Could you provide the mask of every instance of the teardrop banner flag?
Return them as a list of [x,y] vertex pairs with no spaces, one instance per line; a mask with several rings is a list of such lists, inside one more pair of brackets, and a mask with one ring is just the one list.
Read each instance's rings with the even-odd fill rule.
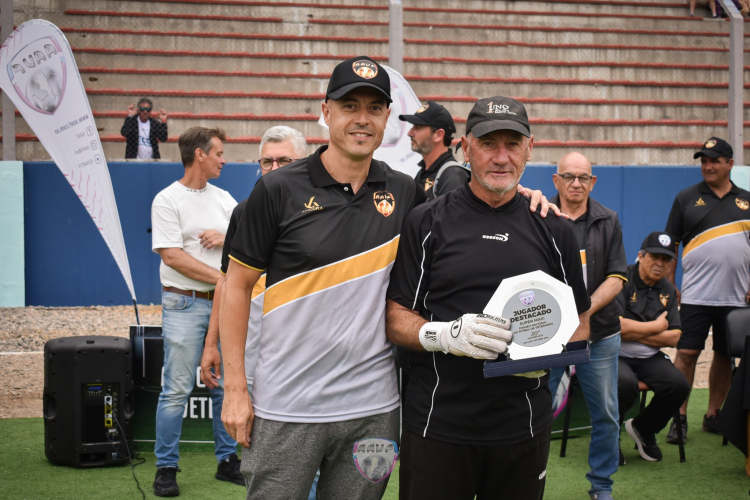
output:
[[101,142],[81,78],[68,41],[58,27],[48,21],[38,19],[25,22],[12,32],[0,49],[0,88],[9,97],[63,174],[91,217],[110,250],[125,280],[133,300],[136,299],[117,207],[109,173]]

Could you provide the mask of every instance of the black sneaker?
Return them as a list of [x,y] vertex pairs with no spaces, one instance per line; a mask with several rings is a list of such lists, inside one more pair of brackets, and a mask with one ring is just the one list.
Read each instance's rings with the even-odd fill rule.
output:
[[[670,444],[679,444],[678,440],[677,431],[677,424],[673,418],[666,438],[666,442]],[[687,437],[688,426],[687,419],[685,415],[681,415],[680,418],[682,426],[682,438],[683,436],[682,444],[684,445],[686,441]]]
[[621,448],[620,446],[619,453],[619,460],[618,462],[619,466],[625,466],[626,464],[626,460],[621,450]]
[[153,484],[154,494],[159,497],[171,497],[180,495],[179,488],[176,479],[176,473],[182,471],[175,467],[166,467],[162,468],[158,468],[156,473],[155,480]]
[[654,433],[637,429],[633,422],[633,418],[625,422],[625,427],[626,431],[634,440],[638,448],[639,453],[641,457],[648,461],[660,461],[662,458],[662,453],[657,444]]
[[240,471],[241,460],[239,460],[236,454],[232,454],[226,459],[220,462],[218,466],[215,478],[219,480],[231,482],[245,487],[245,480]]
[[716,415],[710,417],[705,414],[703,420],[702,429],[704,432],[708,432],[721,435],[721,431],[718,424],[719,410],[717,410]]

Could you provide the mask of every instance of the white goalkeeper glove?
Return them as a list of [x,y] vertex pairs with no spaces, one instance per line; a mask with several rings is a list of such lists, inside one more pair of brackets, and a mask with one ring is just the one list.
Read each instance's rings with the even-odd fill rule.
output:
[[419,339],[423,347],[428,351],[440,351],[460,356],[468,356],[473,358],[495,360],[498,355],[507,351],[507,345],[511,343],[512,337],[510,320],[485,314],[466,314],[452,322],[428,322],[421,327],[419,333]]

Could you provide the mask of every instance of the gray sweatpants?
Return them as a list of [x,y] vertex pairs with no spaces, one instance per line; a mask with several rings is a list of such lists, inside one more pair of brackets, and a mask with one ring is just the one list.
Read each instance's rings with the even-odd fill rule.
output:
[[317,488],[317,500],[380,500],[386,490],[388,479],[373,484],[360,474],[353,460],[353,447],[355,442],[368,438],[382,438],[398,442],[399,413],[397,409],[387,413],[346,421],[326,423],[291,423],[255,418],[251,434],[251,444],[249,449],[242,449],[241,473],[245,476],[248,493],[247,500],[307,500],[316,472],[320,468],[320,477]]

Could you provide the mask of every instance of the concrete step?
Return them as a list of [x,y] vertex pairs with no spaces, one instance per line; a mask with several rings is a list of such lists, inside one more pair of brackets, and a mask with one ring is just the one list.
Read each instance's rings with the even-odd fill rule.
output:
[[[691,122],[652,120],[605,120],[590,118],[576,118],[552,119],[530,115],[531,130],[537,140],[576,141],[605,141],[628,142],[667,141],[678,136],[682,140],[699,142],[712,135],[726,136],[727,121],[716,121],[696,120]],[[186,130],[195,126],[210,127],[219,126],[225,129],[229,137],[262,136],[268,128],[278,125],[286,125],[297,129],[307,137],[328,137],[328,130],[318,124],[319,114],[280,115],[226,114],[209,113],[199,114],[174,112],[168,121],[169,135],[177,137]],[[94,112],[96,125],[101,136],[119,136],[125,114],[121,112],[100,113]],[[16,117],[16,132],[22,134],[33,133],[21,116]],[[463,135],[465,128],[465,117],[456,117],[457,132]]]
[[[408,12],[457,10],[482,11],[508,10],[545,12],[549,11],[586,13],[613,13],[629,15],[656,15],[686,17],[688,12],[686,4],[681,0],[661,1],[645,0],[612,1],[606,0],[482,0],[464,0],[460,2],[446,2],[442,0],[405,0],[403,4],[404,10]],[[230,5],[241,6],[255,10],[268,7],[274,8],[296,9],[310,7],[318,7],[330,10],[368,10],[376,12],[387,11],[387,4],[370,0],[333,0],[267,1],[214,1],[202,2],[174,0],[151,1],[145,0],[132,0],[130,4],[147,3],[141,10],[160,8],[177,7],[181,4],[218,5]],[[29,4],[31,7],[49,9],[70,8],[74,5],[114,7],[121,2],[109,0],[35,0],[31,2],[15,2],[22,5]]]
[[[619,144],[611,142],[600,144],[579,141],[570,143],[540,140],[535,142],[529,169],[535,164],[555,163],[565,154],[572,151],[578,151],[586,155],[594,164],[605,165],[696,165],[692,157],[693,153],[701,147],[703,140],[690,142],[672,142]],[[251,142],[228,142],[225,146],[226,157],[231,161],[240,161],[257,160],[259,137],[255,137]],[[49,160],[49,156],[39,141],[17,141],[16,154],[20,161]],[[103,147],[108,162],[124,158],[125,142],[109,142],[105,137]],[[163,158],[179,161],[179,154],[176,141],[159,145]],[[745,164],[750,163],[750,141],[745,146]],[[320,144],[308,143],[308,153],[312,153]],[[159,163],[154,161],[154,168],[159,168]],[[460,152],[457,158],[461,159]]]
[[[102,112],[123,111],[140,97],[145,96],[152,99],[157,109],[162,108],[170,112],[206,112],[230,114],[238,112],[239,107],[255,114],[319,114],[324,94],[288,94],[285,98],[278,94],[260,93],[238,93],[233,97],[229,94],[200,94],[181,91],[153,94],[147,90],[109,91],[105,89],[101,94],[90,90],[88,96],[92,109]],[[645,101],[639,102],[630,100],[610,101],[589,99],[559,100],[540,98],[519,98],[525,105],[531,116],[550,118],[589,118],[634,120],[638,119],[657,120],[727,120],[727,103],[718,101],[691,102],[687,101],[663,102]],[[466,118],[477,97],[421,95],[420,100],[436,99],[442,104],[457,118]],[[744,107],[744,120],[750,120],[750,101]]]
[[[521,84],[525,96],[565,97],[607,99],[707,100],[726,100],[727,84],[700,83],[690,84],[675,82],[672,87],[656,82],[623,82],[617,85],[607,81],[541,80],[509,78],[475,79],[468,77],[428,77],[406,74],[407,79],[417,95],[472,95],[477,96],[500,95],[517,95]],[[154,90],[170,90],[175,88],[221,92],[228,91],[262,91],[308,93],[323,93],[327,89],[328,75],[253,73],[249,72],[193,71],[154,71],[131,69],[115,70],[80,67],[85,87],[92,89],[115,88],[146,88]],[[750,99],[750,89],[745,89],[745,100]]]
[[[505,60],[446,59],[426,58],[408,58],[404,63],[405,74],[442,76],[469,75],[476,77],[492,77],[497,75],[500,66],[503,73],[521,78],[549,78],[657,81],[678,81],[728,82],[728,65],[704,65],[678,64],[558,61],[527,61]],[[307,73],[315,74],[330,73],[341,60],[341,56],[316,54],[313,58],[302,55],[280,57],[273,54],[227,53],[216,52],[192,53],[181,51],[97,49],[80,48],[75,51],[76,62],[82,67],[107,67],[115,62],[121,67],[167,70],[188,69],[198,67],[231,67],[236,71]],[[384,65],[388,60],[380,60]]]
[[[649,12],[642,7],[628,6],[607,7],[610,12],[586,12],[584,6],[573,3],[538,3],[509,1],[504,4],[500,2],[488,2],[488,8],[475,8],[462,1],[459,8],[446,8],[445,2],[436,1],[436,6],[424,6],[420,1],[404,7],[404,22],[428,21],[437,23],[444,22],[475,23],[493,22],[509,24],[560,26],[566,25],[617,28],[662,29],[666,25],[675,30],[702,30],[713,31],[728,30],[728,23],[688,17],[687,9],[670,13],[660,9]],[[247,16],[250,11],[254,16],[269,17],[280,17],[287,21],[304,22],[310,19],[349,19],[361,21],[371,20],[388,21],[387,3],[348,8],[340,8],[341,4],[328,2],[323,5],[315,5],[309,2],[294,4],[283,2],[175,2],[79,0],[66,8],[154,12],[194,13],[199,11],[207,15]],[[33,15],[40,7],[25,9],[25,15]],[[705,15],[709,11],[699,10],[698,16]]]
[[[67,10],[62,26],[81,28],[148,30],[227,33],[263,33],[271,35],[318,36],[362,36],[365,29],[369,37],[388,38],[388,21],[358,21],[330,19],[310,19],[305,22],[284,22],[278,17],[260,18],[256,16],[214,16],[197,13],[192,14],[109,11],[76,9]],[[560,27],[496,24],[435,23],[425,21],[404,24],[404,32],[406,39],[498,41],[513,41],[562,44],[579,43],[617,45],[657,45],[715,47],[726,47],[728,43],[728,31],[716,32],[633,29]]]
[[[198,47],[202,50],[225,52],[253,52],[287,54],[339,54],[350,55],[361,54],[386,56],[388,50],[387,39],[364,37],[274,37],[264,34],[247,34],[233,33],[204,35],[193,33],[160,31],[106,30],[65,28],[64,31],[72,47],[132,48],[138,51],[157,47],[163,50],[181,50]],[[676,63],[697,64],[727,64],[728,53],[719,48],[692,47],[630,46],[579,44],[570,45],[517,42],[497,42],[487,43],[447,40],[443,42],[410,40],[406,38],[405,57],[443,57],[466,58],[591,61]],[[750,64],[750,52],[746,51],[744,64]]]

